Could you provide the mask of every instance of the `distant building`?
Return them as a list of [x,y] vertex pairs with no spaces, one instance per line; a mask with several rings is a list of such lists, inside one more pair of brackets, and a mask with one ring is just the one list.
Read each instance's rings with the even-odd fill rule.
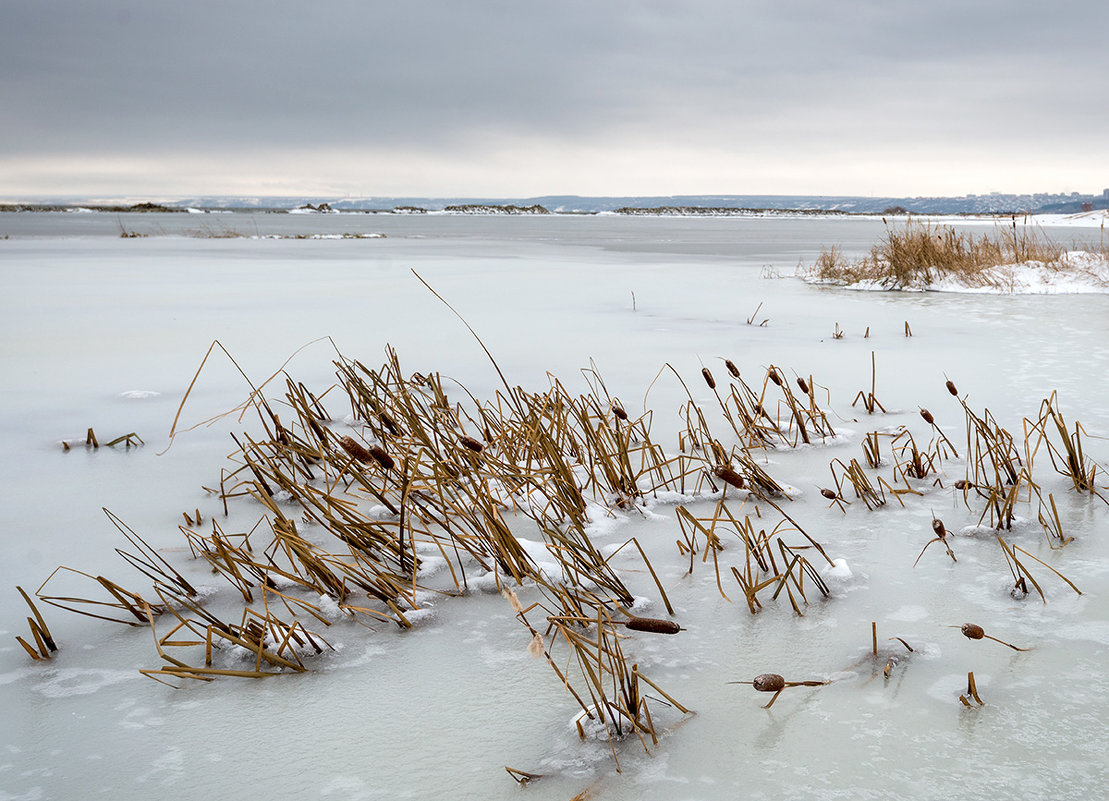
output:
[[1107,199],[1109,199],[1109,188],[1107,188],[1103,190],[1102,196]]

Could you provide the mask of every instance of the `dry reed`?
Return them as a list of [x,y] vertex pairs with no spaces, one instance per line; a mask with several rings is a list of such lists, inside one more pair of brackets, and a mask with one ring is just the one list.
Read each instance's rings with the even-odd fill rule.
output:
[[874,283],[889,289],[925,288],[940,278],[952,277],[969,286],[999,285],[1004,281],[992,268],[1036,261],[1056,270],[1068,270],[1064,250],[1037,230],[1018,228],[1015,220],[1010,227],[1000,227],[991,235],[976,236],[947,226],[933,226],[911,220],[903,226],[887,226],[885,237],[873,246],[868,256],[856,261],[847,260],[833,247],[824,249],[811,267],[805,270],[806,276],[819,281],[844,285]]

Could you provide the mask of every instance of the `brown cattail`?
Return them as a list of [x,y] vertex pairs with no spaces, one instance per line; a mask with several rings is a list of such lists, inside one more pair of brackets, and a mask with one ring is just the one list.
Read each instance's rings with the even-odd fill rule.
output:
[[972,483],[964,479],[958,479],[954,484],[955,488],[959,490],[965,490],[973,488],[974,486]]
[[786,682],[783,676],[776,674],[760,674],[753,679],[752,684],[755,690],[762,692],[778,692],[785,688]]
[[353,458],[368,465],[374,458],[368,450],[352,438],[348,436],[344,436],[338,441],[342,448]]
[[662,619],[635,617],[630,617],[624,624],[628,629],[639,631],[663,634],[676,634],[683,629],[674,621]]
[[[325,430],[315,418],[310,415],[306,415],[307,422],[313,433],[320,442],[322,444],[326,444],[326,437]],[[345,437],[342,439],[350,439],[349,437]]]
[[970,639],[977,640],[983,639],[986,636],[982,627],[976,624],[970,623],[964,623],[961,627],[961,631],[963,635]]
[[743,477],[728,466],[722,465],[717,465],[713,470],[714,475],[737,489],[744,489],[745,485]]
[[740,378],[740,372],[734,363],[730,360],[725,360],[726,367],[730,373],[734,378]]
[[369,449],[370,456],[382,467],[387,470],[391,469],[396,465],[393,459],[381,446],[374,446]]
[[798,376],[796,380],[799,387],[804,394],[809,395],[809,388],[807,383],[803,377]]
[[715,389],[716,385],[715,381],[711,373],[707,367],[702,367],[702,374],[706,382],[711,389]]
[[935,424],[934,418],[930,412],[926,409],[922,408],[920,410],[920,415],[928,424],[933,425]]
[[612,410],[615,416],[619,419],[624,421],[628,420],[628,416],[626,412],[620,405],[613,401]]
[[950,380],[946,380],[946,387],[952,396],[956,396],[957,398],[958,393],[955,384]]
[[782,380],[777,371],[773,366],[768,371],[768,378],[776,385],[780,387],[782,386]]
[[469,436],[464,435],[460,439],[461,444],[466,448],[476,453],[480,453],[483,450],[484,446],[481,442]]
[[383,412],[379,414],[379,418],[384,427],[388,430],[390,434],[396,436],[400,434],[400,430],[393,419],[387,414]]
[[932,523],[932,527],[937,536],[942,539],[948,534],[942,522],[938,519],[933,518]]
[[838,498],[837,492],[827,488],[822,488],[820,491],[824,498],[831,500],[834,500]]

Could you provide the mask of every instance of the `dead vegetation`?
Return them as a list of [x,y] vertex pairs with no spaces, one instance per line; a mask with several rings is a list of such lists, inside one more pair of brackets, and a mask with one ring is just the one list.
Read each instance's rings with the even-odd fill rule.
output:
[[1014,219],[1010,226],[999,226],[993,233],[979,236],[957,230],[949,226],[935,226],[910,219],[903,225],[887,225],[884,238],[874,245],[866,257],[852,262],[834,247],[823,249],[813,265],[802,271],[810,279],[839,285],[874,284],[887,289],[908,289],[925,287],[939,279],[952,276],[967,286],[1000,286],[1005,279],[990,270],[997,267],[1036,262],[1057,270],[1067,270],[1066,251],[1035,229],[1019,227]]
[[[582,372],[588,391],[576,394],[554,376],[538,393],[508,384],[484,402],[439,373],[406,373],[392,348],[377,368],[340,356],[334,361],[336,384],[320,396],[279,370],[232,412],[255,417],[249,431],[234,435],[233,461],[209,490],[222,505],[254,503],[261,514],[251,529],[230,531],[196,509],[179,529],[192,556],[225,582],[239,602],[233,614],[215,610],[187,577],[114,514],[104,510],[129,545],[117,554],[150,583],[134,591],[104,576],[60,566],[36,591],[38,601],[93,618],[149,630],[158,663],[141,674],[168,684],[302,673],[333,647],[322,632],[338,624],[411,629],[432,598],[459,597],[484,589],[500,591],[520,625],[520,645],[545,662],[577,706],[578,736],[606,740],[618,765],[617,741],[630,738],[653,750],[662,734],[693,713],[639,667],[637,639],[684,632],[667,590],[679,577],[659,573],[636,537],[613,550],[596,546],[593,527],[605,517],[640,510],[661,498],[676,499],[677,551],[688,562],[687,577],[710,564],[718,593],[755,616],[773,608],[799,615],[835,596],[823,572],[836,566],[821,543],[788,512],[795,489],[771,476],[765,453],[836,440],[817,380],[770,364],[749,383],[731,359],[718,371],[703,367],[700,402],[673,367],[664,367],[684,389],[676,451],[667,450],[652,434],[653,412],[634,415],[608,388],[595,367]],[[1104,469],[1085,453],[1086,429],[1067,422],[1053,393],[1016,438],[986,410],[976,413],[947,381],[966,421],[964,458],[928,410],[918,410],[929,432],[918,439],[906,425],[866,433],[862,460],[835,458],[829,464],[835,488],[820,493],[846,515],[852,505],[873,512],[944,486],[954,460],[965,465],[965,477],[952,482],[966,507],[979,503],[1013,578],[1014,599],[1034,590],[1046,604],[1042,582],[1049,572],[1079,594],[1078,588],[1059,571],[999,535],[1012,528],[1018,507],[1033,505],[1052,549],[1069,543],[1055,499],[1033,480],[1033,462],[1042,453],[1077,492],[1104,500]],[[19,590],[31,609],[31,640],[16,638],[34,660],[49,659],[57,648],[31,597]],[[768,709],[787,687],[826,685],[764,673],[749,683],[758,691],[773,692]],[[958,566],[947,527],[933,515],[932,535],[916,560],[937,542]],[[637,610],[644,591],[664,607],[669,617],[643,617]],[[873,652],[887,678],[905,654],[878,652],[875,626]],[[874,355],[870,391],[858,393],[868,414],[879,413]],[[969,623],[961,628],[970,639],[992,638]],[[522,784],[540,776],[508,769]],[[979,702],[971,680],[968,697]]]

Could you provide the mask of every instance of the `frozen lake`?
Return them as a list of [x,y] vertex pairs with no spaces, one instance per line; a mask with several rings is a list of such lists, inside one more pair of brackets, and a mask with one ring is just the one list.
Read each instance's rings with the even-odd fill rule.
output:
[[[201,799],[232,792],[350,798],[508,797],[637,799],[812,798],[1093,798],[1108,781],[1109,607],[1108,505],[1074,491],[1042,452],[1036,459],[1036,481],[1053,494],[1072,544],[1053,551],[1027,503],[1007,539],[1066,575],[1083,595],[1033,563],[1047,600],[1010,598],[1012,579],[994,535],[964,535],[984,508],[952,487],[967,472],[964,459],[943,462],[942,484],[870,512],[856,500],[842,512],[819,495],[832,484],[831,459],[862,461],[863,435],[907,425],[922,445],[932,437],[918,410],[926,407],[965,457],[967,422],[945,382],[1016,435],[1054,390],[1069,426],[1082,422],[1088,457],[1109,465],[1109,296],[1005,296],[856,292],[806,285],[792,273],[828,244],[861,255],[884,231],[881,220],[219,214],[0,214],[0,307],[5,501],[0,507],[0,696],[6,724],[0,736],[0,801],[108,796]],[[255,383],[283,367],[318,394],[334,382],[335,349],[374,368],[392,344],[406,372],[440,372],[485,401],[502,385],[470,332],[411,274],[414,269],[473,325],[511,384],[545,391],[551,372],[577,393],[588,389],[579,371],[593,364],[632,415],[654,410],[652,438],[675,452],[684,392],[664,363],[680,372],[720,438],[729,433],[700,368],[725,381],[728,358],[753,385],[775,364],[790,378],[813,376],[839,438],[825,446],[769,451],[764,469],[803,493],[786,510],[852,572],[796,616],[784,601],[751,615],[731,578],[721,598],[710,564],[688,570],[673,504],[606,518],[599,547],[636,537],[645,546],[685,630],[673,637],[634,634],[624,644],[643,670],[696,715],[662,714],[667,733],[647,753],[635,738],[617,744],[621,773],[606,742],[580,741],[570,722],[579,710],[546,663],[527,654],[528,635],[497,593],[438,599],[414,630],[335,624],[325,634],[337,650],[310,662],[307,674],[162,686],[137,672],[160,664],[149,630],[97,621],[38,604],[61,647],[50,662],[32,662],[14,638],[29,635],[17,584],[32,592],[60,564],[110,578],[141,593],[149,583],[113,552],[126,544],[100,508],[109,508],[194,582],[216,588],[212,604],[230,610],[237,593],[192,557],[178,528],[195,508],[231,532],[248,530],[265,510],[241,498],[225,520],[220,501],[201,488],[217,484],[236,435],[257,425],[230,417],[180,435],[162,456],[178,406],[211,341],[218,339]],[[227,358],[212,356],[182,413],[182,427],[202,422],[243,402],[250,388]],[[735,683],[763,673],[834,681],[826,687],[789,689],[766,711],[767,696]],[[873,620],[884,650],[899,636],[916,650],[886,678],[869,656]],[[141,449],[62,450],[60,440],[81,438],[91,425],[102,442],[134,431],[147,442]],[[666,616],[649,575],[631,558],[613,563],[655,616]],[[871,384],[872,353],[877,365],[876,395],[889,413],[869,416],[851,401]],[[946,523],[957,564],[935,544],[912,566],[931,534],[933,514]],[[1030,652],[963,638],[955,626],[969,621]],[[968,710],[958,699],[972,670],[985,706]],[[503,769],[507,766],[548,776],[521,791]],[[373,233],[380,239],[260,239],[254,237]],[[1100,233],[1048,229],[1063,244]],[[336,433],[350,410],[333,401]],[[714,504],[701,499],[689,509],[706,515]]]

